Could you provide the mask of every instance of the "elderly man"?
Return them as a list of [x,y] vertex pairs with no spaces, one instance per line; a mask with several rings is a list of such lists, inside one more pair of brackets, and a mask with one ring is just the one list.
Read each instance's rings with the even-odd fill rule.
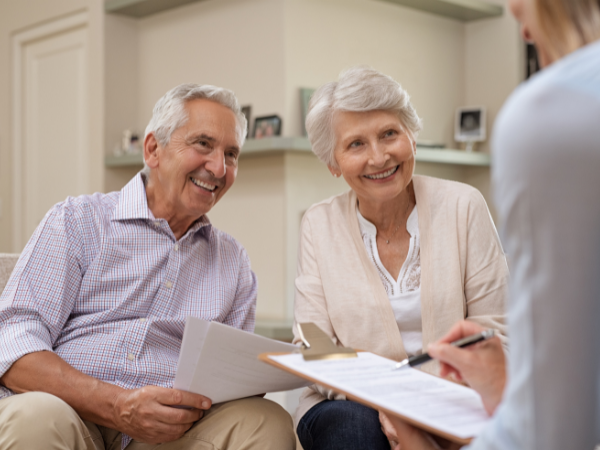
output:
[[186,316],[190,315],[253,331],[257,284],[244,248],[230,236],[212,227],[206,215],[234,183],[239,155],[247,123],[232,92],[218,87],[186,84],[174,88],[158,101],[146,131],[144,146],[145,169],[119,192],[70,198],[54,207],[46,216],[27,245],[0,300],[0,449],[151,449],[206,449],[292,449],[295,443],[290,416],[275,403],[255,397],[212,406],[209,398],[172,388]]

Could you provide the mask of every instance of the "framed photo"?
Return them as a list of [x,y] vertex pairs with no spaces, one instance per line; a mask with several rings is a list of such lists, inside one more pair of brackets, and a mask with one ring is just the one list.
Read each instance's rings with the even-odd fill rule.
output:
[[463,107],[457,109],[455,123],[455,140],[458,142],[481,142],[486,140],[486,109],[483,107]]
[[301,112],[301,128],[303,136],[307,136],[305,125],[306,118],[308,111],[308,107],[310,99],[312,95],[316,90],[312,88],[300,88]]
[[281,134],[281,129],[282,121],[280,117],[276,115],[256,117],[254,123],[253,138],[258,139],[267,137],[278,136]]
[[247,120],[246,137],[250,136],[249,135],[251,116],[251,105],[246,105],[241,107],[241,112],[243,113]]

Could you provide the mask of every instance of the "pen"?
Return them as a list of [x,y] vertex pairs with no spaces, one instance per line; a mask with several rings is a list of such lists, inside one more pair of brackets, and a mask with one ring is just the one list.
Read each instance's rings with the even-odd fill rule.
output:
[[[462,348],[466,347],[491,338],[495,336],[495,330],[491,329],[488,329],[480,333],[469,336],[451,343],[451,345]],[[423,354],[410,357],[400,362],[398,362],[392,370],[396,370],[408,366],[415,367],[433,359],[428,353],[423,353]]]

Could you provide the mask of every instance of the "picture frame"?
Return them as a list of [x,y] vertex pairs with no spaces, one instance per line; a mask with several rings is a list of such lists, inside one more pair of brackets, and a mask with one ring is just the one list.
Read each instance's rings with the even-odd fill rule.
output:
[[308,111],[309,104],[311,97],[316,90],[317,89],[311,88],[300,88],[301,113],[301,125],[302,135],[306,137],[307,133],[305,125],[306,118]]
[[251,118],[251,112],[252,108],[251,105],[244,105],[246,106],[241,106],[241,109],[242,115],[243,113],[247,120],[246,135],[246,139],[249,135]]
[[278,115],[271,115],[267,116],[256,117],[254,121],[254,125],[252,137],[255,139],[259,139],[268,137],[281,136],[282,120]]
[[461,107],[457,109],[455,119],[455,141],[468,143],[467,149],[472,148],[472,144],[476,142],[482,142],[486,140],[486,108],[481,106],[476,106],[472,107]]

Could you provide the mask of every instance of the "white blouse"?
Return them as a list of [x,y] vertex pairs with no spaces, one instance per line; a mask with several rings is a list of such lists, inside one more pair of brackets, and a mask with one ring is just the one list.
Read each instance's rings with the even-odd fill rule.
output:
[[357,215],[361,233],[368,255],[378,271],[381,280],[390,300],[407,355],[411,356],[422,352],[422,327],[420,289],[420,277],[421,273],[420,258],[420,246],[417,208],[415,207],[408,218],[406,227],[410,237],[410,244],[407,257],[403,264],[397,279],[392,276],[384,266],[379,257],[376,240],[377,230],[375,226],[361,215],[357,207]]

